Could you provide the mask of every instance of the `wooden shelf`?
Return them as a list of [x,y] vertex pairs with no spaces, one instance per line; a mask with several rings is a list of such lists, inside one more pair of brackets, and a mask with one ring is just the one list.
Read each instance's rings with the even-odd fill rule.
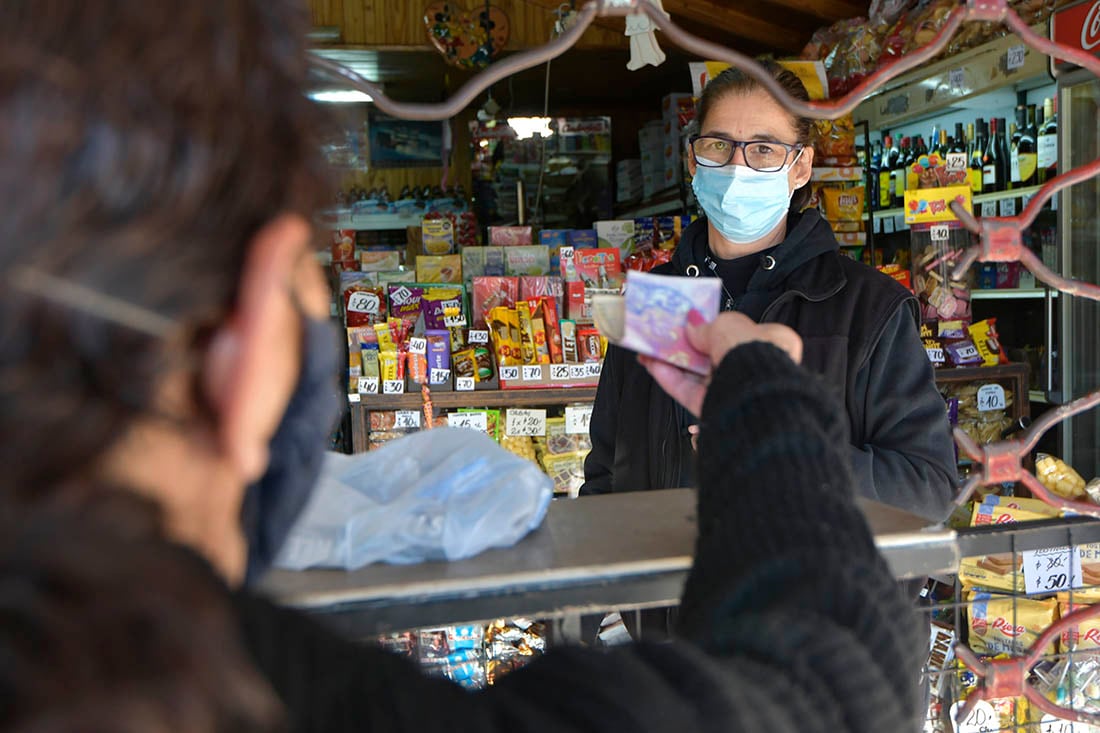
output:
[[[449,409],[479,407],[492,408],[497,407],[550,406],[593,401],[596,393],[596,387],[572,387],[567,388],[488,390],[468,392],[433,392],[431,396],[433,407],[437,409]],[[419,391],[398,395],[362,395],[360,404],[351,406],[353,410],[370,411],[406,409],[420,409],[423,404],[421,395]]]
[[[1013,189],[985,194],[978,194],[973,196],[972,202],[976,205],[986,202],[995,202],[1012,198],[1030,197],[1037,193],[1043,186],[1037,185],[1028,187]],[[877,210],[872,213],[873,218],[878,219],[897,216],[903,216],[906,211],[903,207]],[[976,211],[976,214],[980,216],[980,211]]]

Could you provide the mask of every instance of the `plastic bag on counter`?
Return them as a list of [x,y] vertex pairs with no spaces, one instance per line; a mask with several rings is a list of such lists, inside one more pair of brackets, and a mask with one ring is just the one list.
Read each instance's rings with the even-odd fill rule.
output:
[[326,567],[354,569],[373,562],[412,563],[428,560],[455,560],[470,557],[490,548],[511,546],[541,523],[552,497],[553,483],[536,464],[514,456],[481,432],[456,428],[440,428],[411,435],[363,455],[329,454],[314,493],[276,560],[276,566],[291,569]]

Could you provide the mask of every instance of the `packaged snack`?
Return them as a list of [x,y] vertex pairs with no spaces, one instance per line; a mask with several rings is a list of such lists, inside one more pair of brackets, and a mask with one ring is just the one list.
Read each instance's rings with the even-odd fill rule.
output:
[[584,458],[586,454],[578,452],[571,452],[562,454],[548,454],[544,456],[542,464],[545,471],[554,482],[554,493],[575,498],[584,482]]
[[341,276],[341,286],[347,327],[371,326],[385,318],[385,308],[382,290],[362,277],[361,273],[353,272],[343,272]]
[[399,252],[391,250],[385,251],[371,251],[367,250],[360,253],[360,269],[365,272],[377,272],[392,271],[398,269],[401,265]]
[[521,351],[521,359],[524,364],[535,364],[537,361],[534,339],[534,333],[531,321],[530,309],[527,301],[519,301],[516,306],[516,310],[519,324]]
[[826,217],[830,222],[856,222],[862,224],[864,204],[864,186],[846,188],[830,187],[822,189],[825,207]]
[[498,307],[489,312],[489,328],[497,357],[497,363],[501,366],[517,366],[523,364],[522,357],[521,338],[518,313],[514,309]]
[[407,631],[397,633],[381,635],[376,641],[382,648],[391,653],[410,658],[416,658],[418,654],[417,634],[414,632]]
[[551,363],[559,364],[563,361],[560,326],[557,307],[554,298],[546,297],[539,299],[542,320],[544,324],[547,346]]
[[487,316],[489,312],[498,307],[514,308],[518,298],[520,280],[513,277],[478,277],[473,279],[472,288],[472,323],[477,328],[484,328],[487,324]]
[[542,306],[543,301],[535,300],[533,308],[528,300],[529,318],[533,339],[536,364],[547,364],[551,363],[548,340]]
[[[995,698],[978,701],[972,712],[965,720],[955,723],[959,711],[972,691],[978,686],[979,678],[965,666],[957,665],[954,676],[954,685],[950,685],[946,693],[954,692],[956,700],[949,708],[947,718],[954,725],[946,730],[952,733],[987,731],[1018,731],[1027,729],[1031,720],[1030,707],[1027,698]],[[1009,655],[1001,655],[992,656],[986,655],[980,657],[980,661],[984,662],[990,659],[1008,659]]]
[[945,344],[944,349],[950,363],[954,366],[959,367],[976,366],[982,363],[982,357],[972,340],[968,338],[962,340]]
[[[958,578],[964,587],[1015,593],[1022,593],[1026,587],[1023,574],[1021,554],[1001,553],[993,555],[967,557],[962,559],[959,566]],[[1025,498],[990,495],[974,505],[970,521],[971,526],[998,525],[1037,521],[1058,516],[1058,511],[1042,502]]]
[[477,381],[489,381],[494,377],[493,361],[491,353],[488,347],[484,345],[477,345],[473,347],[477,373]]
[[476,277],[495,277],[504,276],[505,270],[504,249],[500,247],[468,247],[462,250],[462,269],[465,280],[469,282]]
[[938,323],[938,337],[946,341],[952,341],[964,339],[968,337],[968,331],[963,321],[959,320],[953,321],[942,321]]
[[564,314],[570,319],[580,323],[591,322],[591,316],[589,304],[586,298],[586,289],[583,283],[578,281],[565,282],[566,300]]
[[436,629],[423,629],[419,631],[419,648],[421,661],[444,660],[451,652],[450,646],[445,627]]
[[595,363],[602,360],[602,345],[600,339],[600,332],[595,328],[582,328],[577,330],[577,340],[579,361],[583,363]]
[[573,320],[564,319],[559,322],[562,346],[563,358],[563,363],[579,363],[579,358],[577,339],[577,325]]
[[489,240],[490,245],[510,247],[515,246],[524,246],[532,244],[532,228],[528,226],[489,226]]
[[455,251],[454,232],[454,226],[450,219],[440,216],[436,218],[429,214],[424,217],[421,226],[421,238],[423,253],[427,255],[447,255]]
[[368,378],[380,378],[379,351],[376,343],[362,348],[359,352],[362,366],[362,376]]
[[[1092,650],[1100,648],[1100,618],[1093,617],[1077,625],[1064,628],[1060,636],[1061,652]],[[1058,597],[1060,617],[1064,618],[1073,612],[1088,608],[1091,604],[1077,602],[1071,603],[1068,593],[1059,593]]]
[[599,246],[597,233],[595,229],[573,229],[568,231],[567,238],[567,244],[575,249],[594,249]]
[[983,366],[994,366],[1008,361],[1001,347],[996,328],[996,318],[991,318],[972,324],[968,330],[971,338],[981,357]]
[[510,247],[504,250],[505,258],[505,274],[512,276],[544,276],[549,274],[550,261],[548,248],[540,245]]
[[387,323],[374,324],[374,329],[377,337],[377,341],[380,351],[387,352],[392,352],[396,350],[396,346],[391,334],[389,324]]
[[464,293],[461,286],[456,288],[431,288],[425,289],[421,303],[421,311],[424,317],[425,328],[436,330],[441,330],[448,327],[447,317],[462,316],[462,304],[464,300]]
[[397,366],[398,355],[395,350],[383,350],[379,352],[379,360],[380,376],[383,381],[394,381],[398,379],[398,364]]
[[388,285],[389,312],[391,318],[397,318],[410,325],[415,324],[421,313],[421,303],[425,289],[414,285],[400,284]]
[[[450,336],[448,330],[429,330],[424,333],[427,343],[427,364],[429,376],[450,370]],[[442,383],[442,382],[432,382],[432,384]]]
[[575,251],[573,258],[578,280],[588,288],[595,288],[605,290],[617,290],[621,287],[624,277],[622,271],[620,253],[618,249],[601,248],[593,250]]
[[457,352],[452,355],[452,361],[454,376],[461,378],[472,378],[478,382],[478,375],[476,355],[474,348],[470,348],[465,350]]
[[1085,489],[1085,481],[1075,470],[1059,458],[1045,453],[1037,453],[1035,465],[1035,474],[1039,481],[1050,491],[1063,498],[1077,500],[1087,496]]
[[424,283],[462,283],[461,255],[445,255],[435,256],[421,255],[416,258],[416,276],[418,281]]
[[621,259],[625,259],[633,252],[635,244],[635,220],[608,220],[595,222],[595,226],[599,247],[618,251]]
[[538,465],[534,443],[530,436],[515,436],[503,435],[500,439],[500,445],[513,454],[526,459]]
[[406,366],[408,378],[415,384],[423,384],[428,382],[427,358],[426,354],[421,354],[408,352],[406,356]]
[[353,267],[355,263],[355,230],[346,230],[332,230],[332,237],[331,253],[333,264],[338,264],[346,266]]
[[[970,604],[968,616],[970,633],[968,639],[971,649],[981,655],[1001,654],[1020,655],[1025,653],[1042,632],[1054,623],[1058,616],[1058,601],[1054,598],[1046,600],[997,596],[983,591],[973,591],[967,595]],[[1056,647],[1054,641],[1044,653],[1053,654]]]

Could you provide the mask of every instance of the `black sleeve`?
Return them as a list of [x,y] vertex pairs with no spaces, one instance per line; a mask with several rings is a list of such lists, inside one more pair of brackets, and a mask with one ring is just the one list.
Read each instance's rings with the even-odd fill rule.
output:
[[915,323],[909,310],[903,307],[895,313],[867,364],[857,373],[853,396],[863,401],[865,445],[851,447],[851,458],[860,491],[864,496],[893,505],[935,520],[943,519],[955,494],[957,472],[954,447],[944,401],[935,384],[934,370],[923,349]]
[[609,346],[599,381],[590,424],[590,436],[592,448],[584,462],[585,483],[580,488],[580,495],[587,495],[611,493],[615,460],[615,450],[619,408],[622,396],[622,373],[627,352],[614,345]]
[[818,380],[797,367],[773,346],[751,343],[733,350],[716,372],[704,409],[700,440],[699,532],[695,560],[683,593],[678,640],[664,645],[632,645],[605,652],[588,649],[556,649],[482,693],[469,694],[443,681],[425,678],[402,660],[336,639],[296,613],[271,609],[255,599],[244,605],[245,631],[258,661],[295,715],[296,730],[517,733],[738,731],[860,733],[917,730],[918,677],[922,647],[916,631],[916,614],[900,594],[854,502],[844,414]]

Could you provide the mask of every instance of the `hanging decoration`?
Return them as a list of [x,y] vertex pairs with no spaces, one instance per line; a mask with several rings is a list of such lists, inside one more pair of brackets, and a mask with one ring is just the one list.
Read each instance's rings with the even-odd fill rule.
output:
[[[659,66],[667,57],[658,44],[655,35],[657,28],[656,24],[645,13],[635,13],[626,16],[626,27],[625,34],[630,40],[630,58],[626,68],[631,71],[637,70],[647,65]],[[648,0],[659,10],[664,13],[663,7],[660,0]]]
[[492,59],[503,51],[509,39],[510,21],[504,11],[487,3],[479,9],[469,10],[453,2],[434,2],[425,9],[424,20],[431,42],[449,64],[466,69],[480,69],[488,65]]

